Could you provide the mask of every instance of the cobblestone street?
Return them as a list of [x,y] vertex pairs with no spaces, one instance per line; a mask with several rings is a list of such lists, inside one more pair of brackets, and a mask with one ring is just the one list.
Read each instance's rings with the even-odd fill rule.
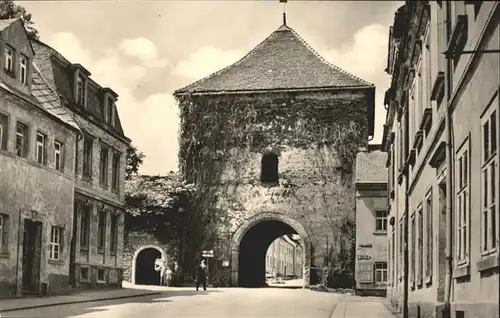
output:
[[159,295],[149,295],[140,297],[117,300],[102,301],[56,306],[9,312],[3,314],[4,317],[146,317],[150,318],[157,317],[326,317],[330,317],[335,307],[342,295],[329,293],[323,293],[300,289],[278,289],[274,288],[248,289],[233,288],[227,289],[211,289],[197,292],[192,288],[182,288],[165,291]]
[[[305,289],[271,288],[246,289],[236,288],[222,288],[196,292],[193,288],[166,288],[152,287],[150,291],[142,290],[142,292],[161,292],[161,294],[140,296],[126,299],[97,301],[73,304],[59,305],[23,310],[4,312],[1,317],[146,317],[150,318],[157,317],[321,317],[327,318],[332,317],[366,317],[367,312],[371,313],[370,317],[392,317],[390,313],[386,310],[380,298],[363,298],[355,296],[332,293],[317,292]],[[98,297],[103,297],[102,292]]]

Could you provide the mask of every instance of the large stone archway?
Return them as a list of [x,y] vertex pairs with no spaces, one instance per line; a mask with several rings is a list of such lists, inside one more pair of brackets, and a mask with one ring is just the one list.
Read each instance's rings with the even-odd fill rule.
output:
[[[141,252],[145,252],[148,250],[155,250],[157,251],[157,255],[161,256],[161,260],[167,261],[167,256],[163,249],[157,246],[153,245],[144,245],[146,246],[142,246],[136,250],[132,258],[132,263],[131,265],[132,269],[131,278],[132,284],[137,284],[136,277],[137,277],[136,273],[138,269],[137,264],[138,258],[141,253]],[[150,266],[154,266],[154,262]]]
[[301,242],[303,250],[303,287],[308,287],[310,283],[311,250],[312,246],[311,237],[302,224],[298,221],[282,213],[264,212],[256,215],[244,221],[238,228],[232,237],[231,244],[231,286],[242,286],[240,279],[242,279],[244,274],[239,272],[244,269],[244,265],[240,263],[242,255],[250,249],[249,243],[245,244],[245,236],[252,236],[252,231],[260,227],[259,231],[269,233],[259,246],[252,246],[256,249],[256,257],[261,258],[264,262],[267,248],[272,241],[282,235],[289,234],[298,234],[301,238]]

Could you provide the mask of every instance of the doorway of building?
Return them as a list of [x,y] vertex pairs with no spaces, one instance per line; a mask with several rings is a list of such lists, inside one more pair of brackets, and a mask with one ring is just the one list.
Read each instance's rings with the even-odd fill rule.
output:
[[41,240],[42,225],[41,222],[35,222],[26,218],[24,221],[22,263],[22,278],[23,294],[30,293],[38,293],[40,273]]
[[154,248],[146,248],[139,252],[136,258],[135,271],[135,284],[142,285],[160,285],[160,273],[154,270],[155,260],[162,258],[161,252]]

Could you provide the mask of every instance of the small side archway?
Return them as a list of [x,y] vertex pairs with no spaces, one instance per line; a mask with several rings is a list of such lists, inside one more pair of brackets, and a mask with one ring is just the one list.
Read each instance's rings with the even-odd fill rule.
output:
[[160,276],[159,272],[154,271],[154,263],[156,258],[160,258],[165,261],[167,261],[167,256],[163,249],[155,245],[145,245],[137,249],[134,254],[132,260],[132,274],[131,276],[132,284],[149,285],[160,285]]
[[[297,234],[301,237],[301,241],[303,253],[303,287],[308,287],[310,283],[311,252],[312,246],[311,237],[302,224],[298,221],[282,213],[270,212],[264,212],[256,215],[244,221],[238,228],[232,237],[231,246],[231,286],[262,286],[265,282],[265,255],[270,244],[277,238],[286,234]],[[245,261],[251,263],[246,265]]]

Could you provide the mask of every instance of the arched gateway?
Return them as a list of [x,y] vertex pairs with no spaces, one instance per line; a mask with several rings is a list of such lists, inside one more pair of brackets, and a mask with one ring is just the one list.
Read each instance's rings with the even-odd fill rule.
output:
[[[204,201],[213,206],[202,209],[228,211],[229,215],[222,218],[230,223],[221,227],[221,239],[213,247],[223,270],[225,282],[229,275],[233,286],[258,286],[265,282],[266,249],[273,240],[284,234],[297,233],[303,240],[304,285],[317,284],[321,279],[321,268],[337,256],[331,254],[339,249],[332,249],[332,244],[345,244],[332,236],[339,226],[332,223],[340,219],[354,218],[355,190],[350,185],[354,179],[352,163],[355,159],[357,147],[368,145],[368,138],[374,134],[374,108],[375,86],[331,64],[315,52],[294,30],[284,23],[241,59],[225,68],[176,91],[174,95],[179,103],[181,120],[180,157],[181,174],[189,182],[198,182],[203,191]],[[353,243],[348,238],[345,245]],[[229,269],[226,265],[229,258]]]
[[[309,235],[301,223],[284,214],[278,213],[270,213],[264,212],[256,215],[243,222],[238,228],[232,237],[231,264],[231,282],[233,286],[250,287],[257,287],[265,285],[265,259],[267,250],[270,244],[276,239],[281,236],[289,234],[298,234],[301,238],[303,251],[303,273],[309,273],[311,261],[311,241]],[[303,282],[304,287],[309,286],[310,279],[310,275],[304,275]]]
[[154,270],[154,264],[156,259],[158,258],[163,260],[167,260],[166,254],[160,247],[153,245],[148,245],[140,247],[136,250],[133,256],[132,261],[132,272],[131,279],[133,284],[144,285],[160,285],[160,273]]

